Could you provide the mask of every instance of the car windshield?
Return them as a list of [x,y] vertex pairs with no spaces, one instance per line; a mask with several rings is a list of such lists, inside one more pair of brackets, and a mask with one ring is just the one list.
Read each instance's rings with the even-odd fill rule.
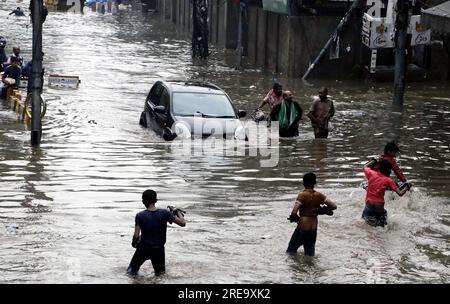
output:
[[235,112],[229,100],[226,95],[202,93],[182,92],[173,93],[173,111],[174,115],[187,116],[201,115],[204,117],[233,118],[235,117]]

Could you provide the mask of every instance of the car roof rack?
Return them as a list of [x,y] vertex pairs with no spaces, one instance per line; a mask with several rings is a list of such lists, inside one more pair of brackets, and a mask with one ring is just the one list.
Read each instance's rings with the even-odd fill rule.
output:
[[220,89],[219,87],[215,85],[205,81],[193,80],[166,80],[167,82],[172,83],[182,83],[185,85],[191,85],[204,87],[213,89],[217,90],[221,90]]

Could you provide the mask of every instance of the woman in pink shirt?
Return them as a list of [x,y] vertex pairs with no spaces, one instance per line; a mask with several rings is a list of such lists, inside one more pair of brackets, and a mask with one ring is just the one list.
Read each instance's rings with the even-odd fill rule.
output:
[[278,83],[274,83],[272,89],[267,93],[265,97],[261,102],[257,109],[255,110],[258,110],[264,106],[266,104],[270,105],[269,106],[269,110],[271,111],[273,107],[277,104],[282,102],[283,98],[283,93],[282,86]]
[[385,202],[384,197],[385,191],[389,189],[395,191],[399,196],[403,196],[410,188],[409,185],[400,190],[391,178],[389,178],[391,171],[391,163],[387,160],[381,160],[379,163],[379,170],[373,170],[366,165],[364,168],[364,173],[368,181],[368,186],[365,201],[365,208],[363,211],[362,216],[365,220],[367,224],[374,226],[380,226],[384,227],[387,223],[387,212],[384,208]]

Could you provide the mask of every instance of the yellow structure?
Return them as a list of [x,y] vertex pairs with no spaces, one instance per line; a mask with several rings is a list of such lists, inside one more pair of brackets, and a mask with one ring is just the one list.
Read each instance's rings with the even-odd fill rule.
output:
[[[32,114],[31,105],[32,94],[28,94],[28,96],[24,99],[21,91],[17,89],[9,88],[6,95],[6,99],[10,106],[12,110],[16,112],[19,120],[22,121],[28,125],[31,123]],[[47,106],[45,102],[41,96],[41,120],[45,115]]]
[[12,110],[16,112],[20,120],[25,122],[25,123],[29,124],[31,121],[30,117],[27,115],[26,106],[27,106],[25,101],[24,101],[22,97],[22,93],[17,89],[13,89],[12,87],[7,90],[6,98],[9,103]]
[[44,0],[44,4],[47,6],[57,6],[59,2],[59,0]]
[[59,0],[44,0],[44,4],[50,12],[51,11],[57,11],[58,3],[59,5]]

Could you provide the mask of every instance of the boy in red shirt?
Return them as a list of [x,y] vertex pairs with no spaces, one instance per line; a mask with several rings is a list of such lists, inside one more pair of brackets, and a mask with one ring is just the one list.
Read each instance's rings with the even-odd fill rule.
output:
[[396,161],[396,155],[399,151],[399,146],[398,148],[397,144],[393,141],[386,143],[384,150],[384,153],[380,154],[378,160],[374,159],[367,165],[375,170],[379,170],[379,162],[382,160],[388,160],[391,165],[391,167],[400,182],[404,183],[408,183],[406,178]]
[[379,171],[371,169],[367,164],[364,168],[364,173],[368,181],[368,186],[365,201],[366,204],[361,217],[364,218],[367,224],[374,226],[380,226],[384,227],[387,223],[387,212],[384,208],[385,203],[384,199],[385,191],[389,189],[395,191],[399,196],[403,196],[411,187],[408,183],[406,187],[399,189],[392,179],[389,178],[391,171],[391,163],[387,160],[382,160],[378,162]]

